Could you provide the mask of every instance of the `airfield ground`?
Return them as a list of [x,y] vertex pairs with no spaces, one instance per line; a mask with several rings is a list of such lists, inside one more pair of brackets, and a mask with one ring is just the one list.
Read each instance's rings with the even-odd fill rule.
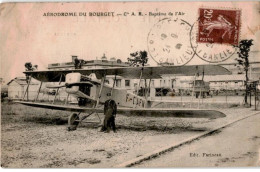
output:
[[213,134],[209,137],[204,137],[193,142],[180,147],[174,150],[175,151],[168,152],[158,158],[155,158],[136,165],[135,168],[140,167],[144,168],[145,167],[155,168],[156,167],[168,167],[172,166],[179,167],[202,167],[200,166],[209,167],[245,167],[260,166],[259,148],[260,144],[260,125],[259,127],[260,119],[260,112],[259,115],[255,115],[251,117],[238,122],[229,127],[223,129],[215,134]]
[[[1,106],[1,166],[8,168],[26,168],[49,167],[63,168],[66,167],[114,167],[122,163],[148,153],[155,150],[185,139],[199,133],[210,130],[224,124],[250,114],[260,113],[251,108],[230,105],[219,109],[227,115],[226,117],[213,120],[207,119],[191,119],[164,117],[149,117],[125,116],[117,115],[116,123],[118,127],[118,133],[107,133],[99,132],[97,116],[93,116],[87,121],[94,122],[80,125],[76,131],[70,132],[66,130],[67,127],[65,119],[70,113],[66,112],[41,109],[3,102]],[[258,124],[258,130],[252,130],[252,138],[250,142],[254,141],[259,146],[260,130]],[[248,158],[254,160],[258,157],[258,148],[250,149],[250,156],[245,156],[248,163]],[[243,164],[243,157],[238,161],[235,159],[229,162],[228,166],[236,165],[236,162],[240,162],[240,166],[246,166],[247,164]],[[213,160],[220,161],[226,158],[230,158],[232,151],[224,149],[231,152]],[[209,147],[215,147],[222,142],[212,141],[205,143]],[[256,125],[250,121],[241,126],[240,130],[246,130],[248,125]],[[251,146],[247,140],[243,140],[244,147]],[[234,136],[224,134],[222,138],[225,145],[225,138]],[[260,114],[255,116],[259,122]],[[201,143],[196,146],[203,146]],[[242,152],[245,149],[241,147]],[[202,162],[201,166],[205,166]],[[220,163],[214,163],[219,165]]]

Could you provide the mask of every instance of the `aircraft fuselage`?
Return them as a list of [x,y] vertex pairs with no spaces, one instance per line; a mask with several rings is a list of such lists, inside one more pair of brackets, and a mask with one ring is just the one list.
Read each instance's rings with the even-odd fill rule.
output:
[[[100,94],[100,97],[99,102],[103,104],[106,100],[111,99],[115,100],[118,106],[125,107],[140,108],[144,108],[146,105],[146,99],[133,93],[128,90],[114,87],[114,88],[107,84],[104,84],[102,88],[102,83],[98,84],[94,84],[91,86],[86,84],[85,86],[84,84],[77,86],[73,86],[69,88],[66,88],[66,92],[78,98],[82,98],[89,99],[94,101],[98,100]],[[81,75],[82,74],[76,73],[66,74],[66,83],[70,84],[73,83],[82,82]],[[102,90],[100,93],[101,88]],[[99,81],[94,81],[97,82]]]

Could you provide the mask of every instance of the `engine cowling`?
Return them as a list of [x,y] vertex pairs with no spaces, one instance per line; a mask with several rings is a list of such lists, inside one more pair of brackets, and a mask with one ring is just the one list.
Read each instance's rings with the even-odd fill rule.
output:
[[[69,84],[77,82],[80,82],[81,80],[81,74],[79,73],[70,73],[66,75],[66,77],[65,82]],[[66,88],[66,92],[70,94],[74,94],[79,91],[79,86],[73,86],[69,88]]]

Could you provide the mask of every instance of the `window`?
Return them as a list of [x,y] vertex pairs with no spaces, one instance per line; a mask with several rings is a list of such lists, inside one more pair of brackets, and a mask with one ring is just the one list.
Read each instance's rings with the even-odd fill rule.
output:
[[151,86],[154,87],[154,80],[151,80]]
[[126,87],[130,87],[130,80],[125,80],[125,85]]
[[141,79],[140,86],[144,86],[145,85],[145,81],[143,79],[142,81]]
[[117,79],[116,82],[116,87],[121,87],[121,79]]
[[166,82],[166,80],[162,80],[161,88],[162,87],[164,87]]

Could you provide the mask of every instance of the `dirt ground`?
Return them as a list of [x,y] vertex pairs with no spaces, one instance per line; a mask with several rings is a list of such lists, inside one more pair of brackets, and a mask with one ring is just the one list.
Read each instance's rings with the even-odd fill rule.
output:
[[197,140],[189,144],[187,144],[179,148],[167,153],[159,158],[152,159],[151,161],[146,161],[133,167],[169,167],[173,166],[178,167],[202,167],[200,166],[209,167],[237,167],[260,166],[260,156],[259,152],[260,146],[260,112],[259,114],[235,123],[228,127],[220,130],[209,137],[205,137]]
[[[93,122],[81,124],[76,131],[68,132],[65,118],[71,114],[66,112],[48,110],[23,106],[24,105],[10,104],[6,103],[2,103],[1,122],[1,166],[5,168],[35,168],[40,167],[45,168],[86,167],[92,168],[101,167],[112,167],[155,150],[185,139],[201,132],[206,131],[245,115],[256,113],[253,109],[236,107],[224,109],[220,110],[225,113],[227,117],[213,120],[209,119],[190,119],[166,117],[147,117],[127,116],[117,115],[116,122],[118,129],[117,133],[112,132],[108,133],[99,132],[99,120],[97,116],[92,116],[86,121]],[[211,143],[213,147],[215,143]]]

